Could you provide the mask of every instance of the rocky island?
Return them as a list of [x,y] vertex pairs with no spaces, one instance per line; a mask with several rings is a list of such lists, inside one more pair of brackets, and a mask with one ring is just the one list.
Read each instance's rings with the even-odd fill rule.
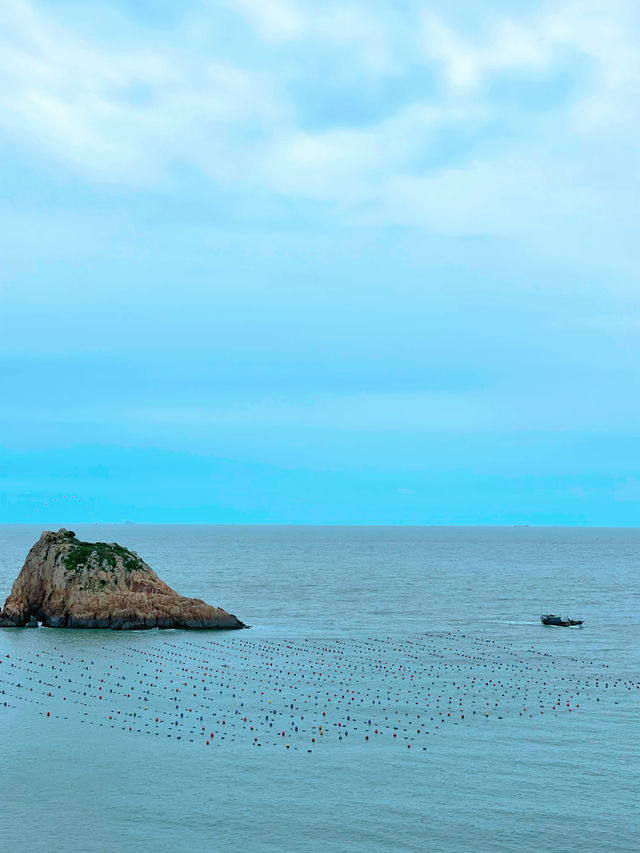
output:
[[118,630],[161,628],[206,629],[235,629],[247,627],[233,615],[200,600],[181,596],[160,579],[152,569],[135,553],[115,543],[89,543],[78,540],[73,531],[61,529],[57,532],[45,531],[31,549],[0,614],[0,627],[35,627],[40,623],[48,627],[65,628],[106,628]]

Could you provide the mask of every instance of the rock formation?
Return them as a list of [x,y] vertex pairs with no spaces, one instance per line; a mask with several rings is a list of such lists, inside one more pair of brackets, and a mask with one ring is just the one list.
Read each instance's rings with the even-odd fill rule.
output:
[[158,577],[138,555],[115,543],[88,543],[79,541],[73,532],[62,529],[57,532],[44,532],[30,551],[0,614],[0,627],[32,627],[39,622],[49,627],[130,629],[169,628],[204,629],[247,627],[234,616],[219,608],[211,606],[200,600],[180,596]]

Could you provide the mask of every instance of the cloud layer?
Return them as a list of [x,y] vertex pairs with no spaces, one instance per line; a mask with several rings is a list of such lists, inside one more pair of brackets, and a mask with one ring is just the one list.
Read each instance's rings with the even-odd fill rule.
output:
[[603,241],[619,250],[632,235],[624,220],[637,215],[638,150],[632,142],[640,104],[639,31],[632,1],[547,3],[516,16],[490,7],[472,29],[448,18],[446,7],[408,3],[391,11],[382,4],[317,4],[285,0],[228,0],[224,5],[190,4],[173,28],[153,29],[122,14],[101,22],[101,7],[83,6],[82,26],[76,23],[77,6],[61,4],[55,16],[47,5],[11,0],[4,4],[0,67],[1,123],[6,137],[92,180],[131,185],[169,181],[177,168],[194,167],[206,182],[245,193],[275,194],[316,201],[353,223],[412,224],[447,233],[504,235],[541,244],[562,228],[567,251],[576,254],[590,229],[603,229]]
[[[441,0],[314,2],[310,0],[195,0],[181,4],[6,0],[0,11],[0,253],[0,359],[2,444],[23,460],[0,462],[17,520],[43,481],[100,495],[104,482],[90,471],[118,470],[120,452],[142,495],[155,451],[191,472],[199,459],[224,459],[224,478],[233,479],[233,465],[259,466],[266,483],[275,471],[301,472],[290,501],[304,507],[319,471],[334,472],[299,518],[334,521],[333,506],[357,522],[358,496],[372,490],[367,520],[385,520],[386,502],[410,498],[415,522],[436,486],[453,496],[457,476],[466,484],[438,519],[501,519],[501,483],[520,509],[518,518],[613,519],[612,501],[625,494],[625,523],[631,518],[637,478],[635,438],[640,430],[638,222],[639,214],[640,25],[633,0],[455,4]],[[549,509],[536,509],[532,480],[559,472]],[[192,504],[207,500],[206,478],[196,475]],[[491,478],[491,504],[479,511],[484,478]],[[72,482],[61,485],[60,454],[67,454]],[[111,483],[110,508],[129,480]],[[263,507],[256,517],[277,519]]]

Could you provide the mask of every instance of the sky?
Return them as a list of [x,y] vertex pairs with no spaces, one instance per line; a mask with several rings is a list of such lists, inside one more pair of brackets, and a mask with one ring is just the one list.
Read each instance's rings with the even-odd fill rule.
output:
[[87,522],[640,525],[640,305],[638,231],[640,215],[640,21],[635,0],[607,1],[324,0],[104,0],[4,0],[0,8],[0,522],[49,525]]

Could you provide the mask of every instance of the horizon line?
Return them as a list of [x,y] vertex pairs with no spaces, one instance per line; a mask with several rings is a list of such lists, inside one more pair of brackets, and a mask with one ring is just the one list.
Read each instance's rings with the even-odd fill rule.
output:
[[[53,522],[63,527],[67,524],[90,526],[203,526],[230,527],[347,527],[370,528],[378,527],[397,528],[482,528],[519,529],[533,528],[538,529],[550,528],[567,529],[611,529],[640,530],[640,524],[580,524],[558,523],[475,523],[471,522],[457,523],[426,523],[420,524],[387,522],[383,523],[345,522],[210,522],[186,521],[130,521],[93,521]],[[16,526],[45,527],[39,522],[0,522],[0,527]]]

